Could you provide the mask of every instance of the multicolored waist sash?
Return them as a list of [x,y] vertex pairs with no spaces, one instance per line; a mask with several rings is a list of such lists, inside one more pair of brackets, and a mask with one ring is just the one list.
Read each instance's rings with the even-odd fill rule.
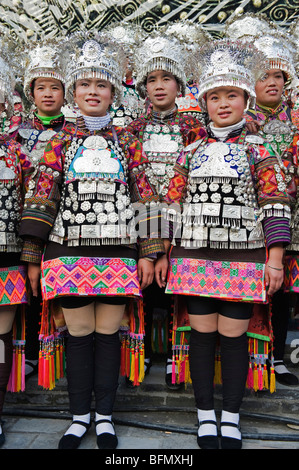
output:
[[103,295],[115,296],[119,295],[138,296],[142,296],[137,274],[137,263],[135,259],[127,258],[79,257],[62,257],[42,262],[42,293],[44,300],[49,300],[59,296],[70,295],[88,295],[92,296]]
[[284,288],[285,292],[299,292],[299,256],[294,253],[293,255],[286,255],[285,260],[285,269],[284,284]]
[[18,266],[14,266],[10,267],[0,268],[0,305],[5,305],[20,304],[27,303],[26,281],[27,279],[27,268],[23,265]]
[[[211,259],[206,259],[200,256],[204,250],[197,251],[197,253],[194,257],[190,256],[190,249],[184,257],[178,257],[170,256],[170,261],[168,279],[165,293],[212,297],[222,299],[266,303],[267,299],[265,285],[265,260],[258,260],[250,261],[234,259],[227,260]],[[178,253],[182,254],[182,248]]]

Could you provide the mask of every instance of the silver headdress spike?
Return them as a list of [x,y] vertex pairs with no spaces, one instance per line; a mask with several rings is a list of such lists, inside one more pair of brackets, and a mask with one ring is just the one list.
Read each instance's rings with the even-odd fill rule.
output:
[[233,41],[222,39],[224,40],[215,40],[203,46],[199,51],[198,55],[199,75],[198,79],[199,87],[199,101],[204,110],[206,106],[204,97],[208,91],[219,87],[230,86],[240,88],[247,92],[249,99],[249,107],[254,106],[256,97],[255,90],[255,82],[264,74],[268,64],[265,56],[261,53],[250,43],[243,41]]
[[142,98],[146,98],[146,80],[149,73],[155,70],[163,70],[170,73],[175,76],[179,84],[182,95],[185,95],[186,84],[185,63],[187,52],[186,50],[179,40],[174,37],[169,38],[165,34],[158,32],[153,33],[146,39],[141,47],[137,49],[134,60],[137,68],[136,73],[136,89]]
[[66,96],[69,102],[73,102],[73,93],[75,82],[80,79],[89,78],[95,78],[107,80],[115,87],[115,101],[119,107],[122,100],[123,92],[122,82],[125,72],[125,62],[126,60],[124,52],[121,47],[117,45],[103,34],[81,33],[75,33],[67,39],[63,46],[62,59],[66,73]]
[[20,44],[4,34],[0,35],[0,103],[5,105],[8,116],[12,116],[14,109],[14,97],[13,95],[16,83],[17,75],[17,62],[15,59],[15,53]]
[[297,77],[298,79],[299,73],[299,18],[297,21],[293,23],[288,32],[292,41],[295,45],[294,58],[294,66],[296,71]]

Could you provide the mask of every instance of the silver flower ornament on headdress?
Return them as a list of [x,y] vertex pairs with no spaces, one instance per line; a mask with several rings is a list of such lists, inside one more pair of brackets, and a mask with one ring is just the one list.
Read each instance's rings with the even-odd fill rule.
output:
[[203,99],[207,92],[215,88],[231,86],[240,88],[247,92],[249,99],[249,107],[254,106],[256,97],[255,90],[255,81],[264,74],[267,66],[267,62],[264,56],[250,43],[226,40],[216,40],[200,48],[198,55],[199,67],[198,87],[200,104],[205,110],[205,99]]
[[115,88],[115,100],[119,105],[122,100],[122,81],[125,71],[125,57],[121,48],[116,46],[112,41],[110,42],[101,35],[96,36],[76,35],[70,37],[65,45],[65,50],[62,52],[64,64],[66,68],[66,96],[69,102],[73,102],[73,92],[76,81],[80,79],[95,78],[109,81]]
[[146,80],[149,73],[156,70],[162,70],[171,73],[177,80],[180,86],[180,90],[183,96],[185,95],[186,83],[185,65],[184,62],[186,52],[182,44],[175,38],[169,38],[164,35],[158,33],[154,33],[148,37],[140,48],[136,51],[135,62],[137,65],[136,89],[142,98],[146,98]]
[[24,92],[27,98],[32,101],[33,100],[31,86],[34,79],[41,78],[51,78],[59,80],[65,87],[65,80],[63,71],[63,67],[61,62],[59,53],[60,53],[61,44],[57,41],[48,41],[45,44],[33,43],[27,51],[25,49],[24,74]]

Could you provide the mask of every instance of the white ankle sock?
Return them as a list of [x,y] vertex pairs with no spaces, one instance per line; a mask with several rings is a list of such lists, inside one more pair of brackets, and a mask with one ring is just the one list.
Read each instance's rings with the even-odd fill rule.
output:
[[[72,434],[78,437],[82,437],[86,430],[85,426],[75,423],[76,424],[71,424],[71,425],[66,432],[65,435],[70,434]],[[90,423],[90,413],[89,413],[85,415],[73,415],[73,421],[79,421],[88,424]]]
[[105,422],[103,423],[98,424],[96,427],[96,434],[99,435],[103,433],[115,434],[114,428],[112,422],[112,415],[104,415],[98,414],[96,411],[95,416],[95,422],[97,422],[99,420],[107,420],[111,421],[111,424]]
[[[230,437],[241,440],[241,434],[240,430],[236,427],[232,426],[222,426],[221,424],[221,435],[226,437]],[[222,413],[221,418],[221,422],[227,422],[237,424],[239,424],[239,413],[233,413],[226,411],[223,410]]]
[[[208,435],[217,436],[217,426],[212,424],[206,423],[208,424],[203,424],[199,426],[198,432],[198,436],[200,437],[204,435],[206,436]],[[216,424],[216,418],[215,411],[213,410],[202,410],[198,409],[197,411],[198,419],[199,422],[209,420],[215,421]]]

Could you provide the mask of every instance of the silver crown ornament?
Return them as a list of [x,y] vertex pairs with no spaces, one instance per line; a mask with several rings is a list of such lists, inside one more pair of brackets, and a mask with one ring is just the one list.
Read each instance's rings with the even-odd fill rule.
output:
[[199,74],[197,83],[199,83],[198,91],[200,104],[205,110],[206,106],[204,98],[207,92],[218,87],[231,86],[240,88],[247,92],[249,99],[249,107],[254,106],[256,97],[255,90],[255,81],[264,75],[267,65],[266,57],[258,51],[251,43],[247,43],[243,41],[231,41],[227,39],[221,40],[215,40],[201,47],[198,54]]
[[123,49],[113,41],[102,34],[95,35],[81,33],[75,34],[71,36],[66,40],[62,54],[62,58],[66,72],[66,97],[69,102],[73,103],[73,93],[75,82],[80,79],[89,78],[96,78],[109,81],[115,88],[115,100],[119,107],[122,100],[123,92],[122,82],[125,72],[125,55]]
[[43,43],[35,42],[32,43],[24,49],[24,92],[27,98],[31,101],[33,101],[31,90],[31,85],[33,80],[39,78],[51,78],[59,80],[65,87],[65,80],[62,63],[60,58],[61,42],[58,40],[48,40]]
[[136,50],[134,62],[137,64],[136,77],[136,89],[142,98],[146,98],[146,80],[149,73],[155,70],[162,70],[170,73],[175,76],[180,86],[180,91],[184,97],[185,96],[186,84],[185,63],[186,55],[186,50],[179,40],[173,37],[170,38],[159,32],[154,32],[145,40],[141,47]]
[[294,58],[295,45],[291,38],[277,25],[271,21],[263,14],[258,14],[248,13],[242,16],[234,15],[227,23],[224,32],[225,37],[234,40],[243,40],[252,42],[258,50],[262,52],[268,59],[269,69],[280,69],[285,73],[287,80],[293,80],[295,75]]

